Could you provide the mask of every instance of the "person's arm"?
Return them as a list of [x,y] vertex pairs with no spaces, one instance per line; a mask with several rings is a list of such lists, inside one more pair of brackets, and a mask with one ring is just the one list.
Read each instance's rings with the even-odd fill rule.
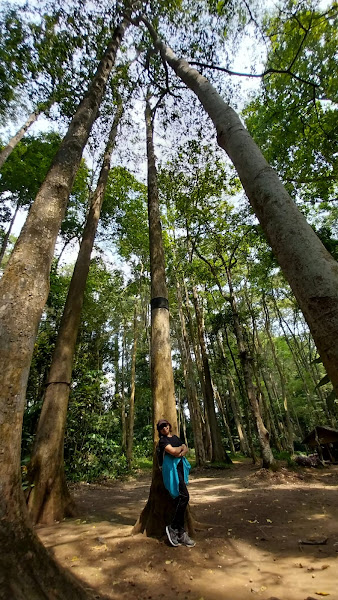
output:
[[184,456],[188,453],[188,449],[186,445],[182,443],[180,456]]
[[174,447],[170,444],[169,444],[165,446],[165,451],[169,453],[171,455],[175,457],[181,457],[185,455],[183,454],[182,454],[184,446],[185,447],[186,447],[183,443],[183,445],[178,447]]

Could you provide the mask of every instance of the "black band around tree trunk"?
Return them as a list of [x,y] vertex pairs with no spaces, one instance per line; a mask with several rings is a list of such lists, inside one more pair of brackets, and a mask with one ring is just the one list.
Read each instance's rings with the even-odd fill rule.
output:
[[160,308],[165,308],[165,309],[169,310],[169,303],[167,298],[163,297],[157,297],[152,299],[151,300],[151,310],[157,309]]

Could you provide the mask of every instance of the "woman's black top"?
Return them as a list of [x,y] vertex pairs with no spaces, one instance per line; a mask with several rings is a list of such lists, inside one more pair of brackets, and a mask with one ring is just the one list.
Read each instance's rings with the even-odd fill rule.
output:
[[161,436],[159,442],[159,446],[161,451],[163,452],[166,446],[170,444],[173,447],[180,447],[183,443],[178,436],[174,435],[170,437],[166,436]]

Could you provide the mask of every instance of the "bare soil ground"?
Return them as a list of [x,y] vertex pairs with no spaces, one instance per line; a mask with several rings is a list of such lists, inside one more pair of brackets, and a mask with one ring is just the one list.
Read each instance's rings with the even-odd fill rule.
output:
[[[303,469],[295,472],[283,468],[275,473],[260,470],[247,463],[238,463],[228,470],[203,470],[192,473],[189,489],[194,516],[207,527],[196,533],[196,546],[192,549],[169,546],[166,541],[131,535],[131,529],[146,501],[149,491],[150,475],[141,475],[133,479],[102,484],[80,484],[75,486],[74,492],[79,510],[79,518],[66,520],[53,526],[36,528],[40,538],[60,562],[86,585],[114,600],[153,600],[172,597],[182,600],[246,600],[255,598],[265,600],[312,600],[327,596],[329,600],[338,600],[338,466],[318,470]],[[321,541],[327,539],[327,543],[318,545],[307,545],[299,542],[309,540]]]

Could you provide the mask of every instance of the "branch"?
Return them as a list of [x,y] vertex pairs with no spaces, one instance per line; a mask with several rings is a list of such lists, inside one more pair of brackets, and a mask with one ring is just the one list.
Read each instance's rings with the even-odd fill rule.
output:
[[228,74],[241,77],[258,78],[263,78],[270,74],[286,74],[295,79],[310,86],[318,88],[321,87],[316,82],[308,81],[291,72],[289,69],[276,69],[270,68],[259,74],[248,73],[244,73],[233,71],[224,67],[216,66],[218,65],[204,63],[195,61],[189,61],[189,64],[192,65],[216,70],[224,72]]

